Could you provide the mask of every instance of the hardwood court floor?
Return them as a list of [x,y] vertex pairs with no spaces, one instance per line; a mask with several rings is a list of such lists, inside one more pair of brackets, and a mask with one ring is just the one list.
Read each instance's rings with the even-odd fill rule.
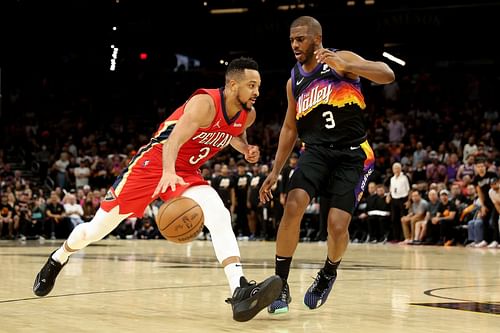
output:
[[[313,311],[306,309],[302,302],[303,295],[324,260],[327,245],[316,243],[301,243],[297,250],[289,280],[293,300],[288,314],[271,316],[264,310],[249,322],[239,323],[232,320],[230,306],[223,302],[230,292],[223,271],[216,262],[210,241],[196,241],[187,245],[176,245],[166,241],[104,240],[90,246],[72,257],[61,273],[54,289],[49,297],[37,298],[32,293],[32,284],[36,274],[48,256],[61,241],[46,241],[44,245],[34,241],[23,243],[0,240],[0,332],[208,332],[270,332],[274,333],[317,332],[499,332],[500,322],[500,250],[388,245],[350,244],[339,271],[339,276],[329,300],[323,307]],[[251,279],[260,280],[274,273],[274,242],[240,242],[245,274]]]

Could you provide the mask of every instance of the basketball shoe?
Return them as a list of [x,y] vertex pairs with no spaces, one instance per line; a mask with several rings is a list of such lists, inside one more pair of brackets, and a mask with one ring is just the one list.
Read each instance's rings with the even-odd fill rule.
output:
[[280,295],[268,306],[268,313],[274,314],[278,314],[287,313],[289,309],[288,310],[288,305],[291,301],[290,291],[289,290],[289,286],[287,282],[283,280],[283,284]]
[[45,296],[50,293],[54,286],[56,278],[62,268],[66,265],[67,261],[63,264],[60,263],[52,259],[52,254],[53,255],[55,251],[50,254],[50,255],[47,261],[40,271],[37,275],[34,283],[33,290],[34,294],[38,296]]
[[247,281],[243,275],[240,279],[240,287],[236,288],[231,298],[226,299],[226,303],[232,304],[233,318],[235,321],[244,322],[249,320],[256,316],[261,310],[267,306],[279,295],[282,285],[281,278],[278,276],[272,276],[257,284],[255,281]]
[[307,290],[304,297],[304,304],[310,309],[315,309],[319,307],[325,303],[332,289],[334,283],[336,279],[337,274],[331,275],[331,276],[324,273],[323,270],[320,270],[311,286]]

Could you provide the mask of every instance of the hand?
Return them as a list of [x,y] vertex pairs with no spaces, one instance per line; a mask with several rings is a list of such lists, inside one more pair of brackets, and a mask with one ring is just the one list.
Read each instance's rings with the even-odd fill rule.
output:
[[277,182],[278,176],[273,174],[274,173],[270,173],[263,183],[259,191],[259,198],[262,203],[265,203],[271,200],[273,197],[271,189],[273,185]]
[[176,191],[176,184],[183,185],[189,185],[182,178],[171,172],[164,172],[152,196],[152,198],[158,197],[157,196],[161,193],[165,193],[168,188],[171,187],[172,191]]
[[248,149],[244,156],[246,161],[247,160],[250,163],[257,163],[260,157],[260,151],[258,146],[252,145],[248,145]]
[[480,216],[483,217],[487,216],[488,212],[488,208],[487,207],[483,205],[482,207],[481,205],[480,212]]
[[346,68],[347,64],[347,62],[337,55],[336,52],[332,51],[331,50],[322,48],[315,51],[314,52],[315,55],[318,62],[326,64],[330,67],[337,71],[343,72]]

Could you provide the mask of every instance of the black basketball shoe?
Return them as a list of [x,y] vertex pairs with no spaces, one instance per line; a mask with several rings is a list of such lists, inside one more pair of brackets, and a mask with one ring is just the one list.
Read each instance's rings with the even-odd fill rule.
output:
[[226,303],[232,304],[233,318],[235,321],[244,322],[249,320],[256,316],[261,310],[265,308],[277,298],[280,294],[282,286],[282,279],[276,275],[268,278],[258,284],[254,281],[247,281],[245,277],[240,277],[240,287],[236,288],[231,298],[226,299]]
[[61,264],[53,259],[52,260],[52,256],[55,252],[54,250],[50,255],[47,261],[40,271],[37,275],[34,283],[33,290],[34,294],[41,297],[46,295],[50,293],[54,286],[56,278],[62,268],[66,265],[67,261],[63,264]]

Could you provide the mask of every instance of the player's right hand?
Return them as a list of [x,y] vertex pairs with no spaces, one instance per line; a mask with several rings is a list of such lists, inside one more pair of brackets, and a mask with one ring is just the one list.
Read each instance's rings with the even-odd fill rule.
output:
[[259,191],[259,198],[262,203],[265,203],[273,199],[272,191],[271,189],[278,179],[278,175],[274,175],[273,173],[270,173],[265,180],[262,185]]
[[159,194],[164,193],[166,192],[169,187],[174,191],[176,190],[176,184],[185,185],[189,185],[183,179],[183,178],[171,172],[164,172],[152,196],[152,198],[156,198]]

